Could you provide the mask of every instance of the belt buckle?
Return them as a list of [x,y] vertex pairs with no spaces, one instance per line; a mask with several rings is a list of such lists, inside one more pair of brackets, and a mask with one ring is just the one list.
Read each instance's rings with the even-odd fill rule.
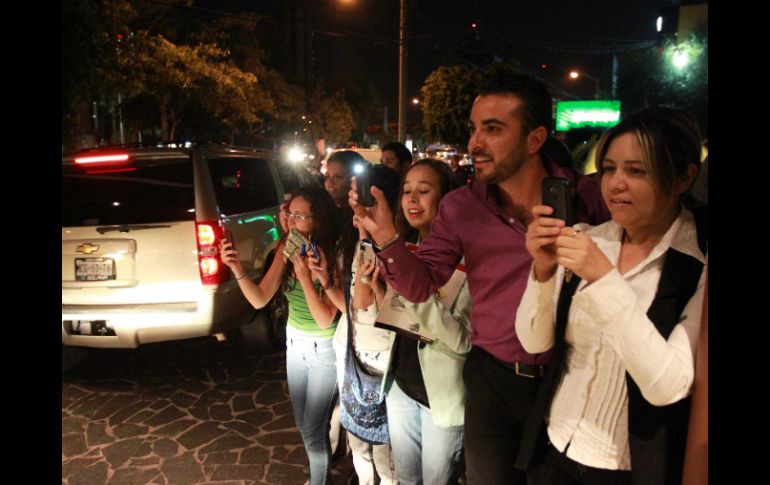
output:
[[523,373],[520,369],[520,365],[519,361],[514,363],[514,368],[515,372],[517,375],[526,377],[530,378],[534,378],[536,376]]
[[536,367],[538,371],[537,375],[525,373],[523,368],[520,369],[520,363],[515,361],[514,366],[515,373],[520,376],[531,378],[537,378],[543,376],[543,370],[541,365],[536,364],[531,367]]

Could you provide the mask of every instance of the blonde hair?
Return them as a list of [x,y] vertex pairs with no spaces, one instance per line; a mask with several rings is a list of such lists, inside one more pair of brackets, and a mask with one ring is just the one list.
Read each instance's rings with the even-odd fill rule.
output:
[[683,111],[676,108],[660,106],[641,110],[629,116],[603,134],[597,145],[595,160],[599,175],[603,176],[603,162],[612,141],[621,135],[628,133],[635,135],[642,152],[642,160],[659,189],[665,194],[672,195],[678,182],[687,176],[688,165],[693,164],[699,168],[701,148],[699,131],[696,123]]

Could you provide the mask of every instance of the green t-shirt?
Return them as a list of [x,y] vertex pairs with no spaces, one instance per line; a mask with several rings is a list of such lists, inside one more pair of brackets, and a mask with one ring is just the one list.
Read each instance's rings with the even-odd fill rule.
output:
[[[315,321],[308,307],[304,292],[301,285],[297,280],[290,279],[288,284],[289,288],[285,293],[288,301],[289,312],[288,313],[288,325],[306,334],[318,337],[327,337],[331,338],[334,334],[339,318],[339,314],[328,328],[322,329]],[[321,284],[317,281],[314,281],[315,290],[319,290]]]

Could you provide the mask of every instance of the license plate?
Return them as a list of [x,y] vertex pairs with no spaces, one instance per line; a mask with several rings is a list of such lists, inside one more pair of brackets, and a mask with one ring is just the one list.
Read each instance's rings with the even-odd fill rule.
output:
[[116,278],[115,271],[115,263],[112,258],[75,258],[75,277],[76,281],[102,281],[113,280]]

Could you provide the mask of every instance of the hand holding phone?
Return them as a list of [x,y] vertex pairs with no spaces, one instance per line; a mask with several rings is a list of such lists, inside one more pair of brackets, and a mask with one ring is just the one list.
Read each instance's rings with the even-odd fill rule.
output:
[[574,225],[572,209],[572,197],[569,180],[555,177],[547,177],[542,181],[541,188],[541,194],[542,204],[550,207],[554,210],[548,217],[564,220],[566,225],[569,226]]
[[232,249],[236,249],[235,247],[235,243],[233,235],[231,230],[227,229],[223,229],[222,239],[227,241],[227,242],[231,243],[231,247]]
[[312,254],[315,259],[320,259],[320,253],[318,249],[316,241],[311,241],[311,246]]

